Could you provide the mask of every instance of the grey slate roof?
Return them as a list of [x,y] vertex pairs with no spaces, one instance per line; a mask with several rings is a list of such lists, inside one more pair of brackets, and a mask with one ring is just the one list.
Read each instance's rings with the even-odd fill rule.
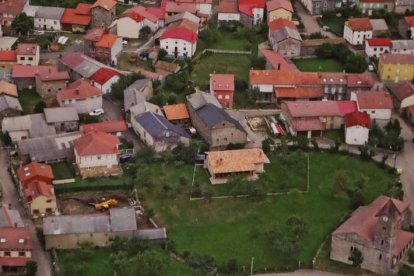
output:
[[82,132],[72,132],[68,133],[64,133],[57,135],[44,137],[32,138],[18,141],[17,144],[18,154],[21,156],[29,155],[31,160],[39,162],[43,162],[59,160],[71,158],[74,156],[73,145],[72,141],[82,136]]
[[142,114],[146,112],[152,112],[164,116],[162,112],[161,113],[161,108],[158,106],[149,102],[144,101],[135,105],[131,106],[129,110],[131,114],[131,116],[135,117],[136,116]]
[[4,95],[0,95],[0,112],[9,109],[14,109],[20,111],[22,111],[22,108],[18,98],[13,97],[6,95],[2,94]]
[[64,12],[64,8],[54,7],[49,7],[45,6],[36,10],[35,17],[36,18],[42,18],[49,19],[60,20]]
[[140,239],[155,240],[162,240],[167,239],[167,235],[166,230],[165,228],[157,228],[155,229],[146,229],[138,230],[135,235],[137,237],[142,238]]
[[414,49],[414,40],[392,40],[392,50],[410,50]]
[[133,208],[115,208],[110,210],[110,214],[95,215],[70,215],[47,217],[43,220],[43,235],[49,235],[77,234],[86,233],[107,233],[112,232],[135,231],[137,228],[135,212]]
[[134,208],[112,208],[114,209],[110,209],[110,220],[111,228],[113,232],[122,231],[130,231],[137,230],[137,227],[136,216]]
[[173,132],[180,136],[187,138],[190,138],[189,134],[181,126],[175,125],[170,122],[164,117],[160,115],[151,112],[147,112],[137,116],[134,119],[153,137],[160,137],[165,135],[169,131]]
[[370,22],[373,28],[373,31],[387,31],[388,29],[388,27],[386,21],[383,19],[370,19]]
[[224,110],[212,104],[206,104],[206,105],[202,107],[196,111],[197,114],[204,123],[210,128],[214,127],[215,126],[224,122],[228,122],[234,124],[236,128],[244,132],[245,132],[244,128],[242,126],[237,120],[233,118]]
[[144,89],[151,80],[149,79],[141,79],[136,81],[125,89],[124,92],[124,107],[125,111],[127,111],[133,106],[142,102],[146,101],[146,96],[143,92]]
[[0,228],[11,227],[16,227],[14,226],[20,227],[24,227],[24,224],[19,212],[17,210],[13,209],[9,209],[5,207],[1,207],[3,208],[0,208]]
[[222,108],[221,104],[218,101],[216,97],[212,94],[204,92],[197,92],[187,96],[187,100],[194,110],[196,110],[205,105],[210,103],[220,108]]
[[56,134],[55,127],[47,125],[43,114],[32,114],[28,115],[13,117],[7,117],[3,119],[2,124],[2,130],[10,132],[24,130],[29,132],[31,138],[36,137],[42,137]]
[[75,108],[71,107],[57,107],[53,108],[45,108],[44,110],[45,118],[47,123],[63,122],[74,121],[79,121],[79,117],[77,112]]
[[109,216],[105,214],[95,215],[73,215],[57,216],[45,217],[43,221],[43,235],[56,235],[71,234],[94,233],[106,233],[110,232]]
[[272,31],[270,35],[276,42],[280,42],[289,38],[296,39],[294,40],[302,41],[300,34],[295,30],[290,29],[292,28],[283,27],[283,28]]

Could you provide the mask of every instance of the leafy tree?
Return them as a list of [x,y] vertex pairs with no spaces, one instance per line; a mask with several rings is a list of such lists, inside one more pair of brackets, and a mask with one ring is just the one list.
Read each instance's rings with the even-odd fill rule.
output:
[[28,276],[35,276],[37,271],[37,263],[33,261],[29,262],[28,262],[26,266],[26,271],[25,275]]
[[136,152],[135,160],[138,162],[145,163],[149,163],[153,161],[155,156],[155,152],[153,148],[151,147],[145,146],[138,150],[137,154]]
[[345,69],[347,73],[362,73],[366,71],[368,67],[368,65],[365,59],[365,57],[359,54],[353,54],[348,57],[345,64]]
[[158,60],[165,60],[166,56],[167,58],[168,53],[165,49],[161,48],[158,53]]
[[272,138],[268,137],[262,141],[262,148],[265,153],[269,153],[271,150],[271,146],[275,144],[274,140]]
[[34,108],[34,113],[43,113],[44,108],[48,107],[47,106],[45,102],[43,101],[41,101],[37,103]]
[[322,45],[318,47],[315,51],[315,55],[320,58],[330,58],[332,57],[333,49],[333,45],[329,43],[323,43]]
[[361,190],[362,189],[357,189],[351,192],[351,208],[354,209],[358,208],[360,206],[364,205],[365,201],[364,195],[363,194]]
[[175,160],[179,160],[184,162],[188,164],[194,164],[194,161],[197,154],[199,152],[200,144],[194,141],[190,141],[192,142],[187,146],[180,144],[175,148],[172,150],[174,157],[175,155]]
[[357,248],[353,248],[349,257],[348,260],[351,261],[353,266],[356,267],[360,267],[364,259],[362,255],[362,252]]
[[150,27],[149,26],[145,26],[141,28],[139,32],[140,36],[140,38],[145,40],[146,39],[147,39],[152,32]]
[[6,131],[3,136],[3,141],[6,146],[11,146],[12,144],[12,140],[8,131]]
[[27,16],[26,13],[22,13],[18,15],[17,15],[12,22],[11,27],[17,32],[23,35],[27,35],[30,30],[33,29],[34,25],[34,23],[33,18]]
[[177,94],[181,94],[186,91],[187,85],[188,85],[189,77],[187,73],[183,72],[178,73],[167,76],[165,81],[164,88],[171,91],[176,93]]
[[145,208],[144,212],[144,216],[148,219],[152,218],[155,214],[155,211],[153,209],[149,208]]
[[226,146],[226,150],[231,150],[242,149],[246,146],[245,145],[244,143],[230,143]]
[[348,178],[346,172],[342,170],[340,170],[335,173],[335,178],[333,188],[333,193],[334,197],[341,197],[345,195],[346,195],[347,185]]
[[115,83],[111,85],[111,95],[113,99],[122,101],[123,99],[123,94],[125,89],[137,80],[142,79],[144,79],[144,76],[140,74],[136,73],[131,73],[133,74],[124,75]]

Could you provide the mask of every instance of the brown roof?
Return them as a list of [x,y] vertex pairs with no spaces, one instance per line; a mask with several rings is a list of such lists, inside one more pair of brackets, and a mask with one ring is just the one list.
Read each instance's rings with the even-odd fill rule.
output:
[[347,21],[345,22],[346,26],[347,24],[351,30],[356,31],[365,31],[372,30],[373,28],[372,26],[369,18],[351,18]]
[[358,92],[356,93],[357,97],[357,102],[359,109],[391,109],[393,108],[393,104],[392,100],[390,96],[387,92],[383,91],[368,91],[366,92]]
[[110,0],[97,0],[92,6],[91,8],[100,7],[105,9],[109,11],[110,10],[116,6],[116,1]]
[[[381,195],[369,205],[360,207],[352,213],[351,217],[347,220],[334,231],[332,235],[343,234],[349,234],[354,233],[370,243],[374,242],[375,232],[375,227],[378,220],[378,216],[384,212],[388,212],[392,210],[394,216],[398,216],[409,207],[409,204],[386,196]],[[414,237],[413,233],[406,232],[401,230],[396,230],[395,241],[393,252],[397,256]]]
[[343,115],[340,109],[337,101],[286,101],[281,104],[286,105],[286,106],[291,116],[295,118],[308,117],[333,116],[341,116]]
[[36,55],[39,45],[34,43],[18,43],[16,51],[17,51],[17,55]]
[[295,131],[308,131],[323,130],[323,126],[322,123],[319,118],[315,118],[313,117],[311,118],[296,118],[292,120],[292,126]]
[[393,92],[394,92],[395,97],[400,101],[401,101],[413,95],[414,95],[414,86],[411,82],[407,81],[402,81],[404,82],[399,82],[401,83],[397,85]]
[[52,66],[44,65],[35,66],[25,65],[19,65],[17,64],[12,66],[12,78],[34,78],[37,74],[50,73],[57,72],[57,71],[56,67]]
[[383,54],[380,56],[380,60],[379,63],[390,64],[414,64],[414,55],[412,54],[396,54],[386,53],[388,54]]
[[172,29],[176,27],[183,27],[187,29],[196,33],[198,33],[199,26],[200,25],[192,21],[187,19],[183,19],[169,24],[168,28],[171,29]]
[[276,88],[274,89],[276,97],[279,98],[294,98],[298,99],[311,98],[319,98],[323,96],[323,92],[321,87],[279,87],[281,88]]
[[36,162],[32,162],[30,163],[17,169],[17,175],[19,179],[22,183],[37,177],[40,177],[52,180],[54,176],[53,177],[53,172],[51,166],[46,164]]
[[5,94],[11,96],[17,97],[18,95],[16,85],[12,84],[2,80],[0,82],[0,95],[3,94]]
[[216,151],[206,152],[207,156],[207,160],[213,173],[227,173],[242,172],[255,171],[256,167],[256,164],[271,163],[267,157],[264,152],[260,149],[255,148],[256,149],[225,150],[227,151]]
[[0,243],[0,251],[23,250],[29,250],[33,249],[32,238],[31,234],[29,229],[25,227],[20,227],[16,228],[12,227],[5,228],[0,228],[0,237],[6,240]]
[[181,103],[182,104],[167,105],[163,107],[166,118],[171,121],[174,120],[189,119],[189,114],[185,104]]

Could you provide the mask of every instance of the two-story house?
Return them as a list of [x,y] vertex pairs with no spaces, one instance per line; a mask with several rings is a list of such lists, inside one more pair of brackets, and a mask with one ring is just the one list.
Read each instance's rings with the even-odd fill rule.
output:
[[91,80],[92,80],[94,86],[101,90],[103,94],[107,94],[111,92],[111,87],[113,84],[118,82],[120,78],[120,74],[116,71],[109,68],[103,67],[98,70],[91,76]]
[[219,4],[218,17],[218,23],[223,22],[229,22],[233,21],[238,22],[240,21],[240,14],[238,6],[237,0],[220,0]]
[[389,0],[356,0],[356,6],[361,10],[363,14],[367,14],[369,16],[373,15],[373,13],[377,11],[384,10],[390,12],[394,11],[395,3],[395,1]]
[[116,1],[110,0],[97,0],[92,6],[90,10],[91,10],[92,19],[91,22],[91,26],[94,27],[103,27],[105,28],[111,25],[111,23],[115,20],[116,16]]
[[[33,260],[32,256],[33,246],[32,238],[30,230],[28,227],[17,227],[13,225],[7,227],[0,227],[0,272],[19,271],[24,272],[27,264]],[[8,216],[3,217],[7,222]],[[7,210],[4,206],[2,210]]]
[[370,58],[379,58],[379,56],[385,53],[390,53],[391,51],[392,45],[392,41],[388,38],[370,38],[372,39],[367,39],[365,43],[365,51],[366,55]]
[[293,7],[290,0],[272,0],[266,2],[267,14],[267,21],[270,22],[280,18],[283,18],[292,21]]
[[53,107],[51,108],[44,108],[44,112],[46,123],[49,125],[54,126],[56,133],[77,131],[79,128],[79,117],[77,112],[75,108],[71,107]]
[[198,132],[207,142],[212,149],[221,149],[226,147],[230,144],[245,144],[247,141],[247,134],[240,122],[230,116],[222,107],[214,95],[203,92],[197,92],[187,96],[187,105],[192,124],[196,128]]
[[91,9],[92,5],[84,3],[78,3],[75,9],[71,8],[66,8],[62,16],[61,21],[62,29],[66,31],[75,32],[85,32],[87,28],[90,24],[92,17],[91,13]]
[[102,91],[92,85],[89,81],[85,80],[77,80],[74,82],[69,84],[66,88],[62,90],[57,93],[57,99],[59,106],[64,107],[73,107],[77,110],[78,114],[82,114],[89,113],[98,108],[102,108]]
[[26,4],[29,1],[25,0],[15,0],[13,1],[4,1],[0,2],[0,18],[1,26],[6,27],[10,27],[12,23],[16,16],[22,13]]
[[393,81],[397,83],[401,81],[406,80],[411,81],[414,77],[414,55],[410,54],[396,54],[390,53],[392,54],[383,54],[379,59],[378,68],[378,72],[377,70],[379,76],[382,81]]
[[140,32],[143,27],[149,27],[152,32],[155,32],[159,28],[158,23],[159,18],[148,10],[146,7],[140,5],[135,7],[127,9],[126,11],[121,14],[117,21],[117,35],[124,38],[131,38],[138,39],[140,36]]
[[98,131],[92,131],[73,141],[76,165],[82,178],[116,175],[122,174],[122,170],[119,166],[118,154],[119,152],[118,147],[120,143],[119,138],[113,135]]
[[60,31],[61,29],[61,19],[63,15],[64,11],[64,9],[63,8],[55,7],[42,7],[36,11],[34,19],[34,28],[43,30],[54,31]]
[[160,47],[166,51],[170,57],[179,58],[191,58],[194,54],[196,50],[197,42],[198,38],[198,34],[192,30],[182,26],[170,28],[161,35],[160,40]]
[[274,20],[269,23],[269,29],[268,36],[269,42],[274,51],[278,52],[284,56],[290,58],[300,56],[300,53],[302,40],[300,35],[295,24],[289,20],[282,18]]
[[369,18],[351,18],[345,22],[344,29],[343,37],[349,44],[354,45],[364,45],[364,41],[373,37],[373,28]]
[[357,106],[359,111],[369,114],[372,121],[374,123],[381,127],[383,127],[391,120],[391,116],[393,107],[393,103],[391,97],[387,92],[383,91],[364,91],[355,93],[355,96],[351,96],[351,100],[356,100]]
[[264,22],[265,9],[266,5],[265,0],[238,0],[238,4],[240,13],[240,22],[245,25],[248,26],[256,25],[261,23]]
[[214,95],[218,100],[222,106],[228,108],[232,108],[233,102],[233,98],[235,87],[235,78],[234,74],[210,74],[210,93]]
[[47,100],[55,98],[57,93],[66,87],[69,81],[69,73],[66,71],[56,72],[55,70],[50,72],[43,72],[35,75],[36,83],[36,91],[41,95],[43,99]]
[[32,43],[19,43],[17,46],[16,50],[17,58],[17,63],[21,65],[27,65],[36,66],[39,64],[40,58],[40,48],[38,44]]

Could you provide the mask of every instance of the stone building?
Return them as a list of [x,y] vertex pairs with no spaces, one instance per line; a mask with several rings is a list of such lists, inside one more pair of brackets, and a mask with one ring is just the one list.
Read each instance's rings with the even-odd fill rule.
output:
[[354,211],[350,218],[332,233],[331,253],[329,257],[333,260],[349,264],[353,264],[349,259],[352,252],[356,250],[361,251],[363,260],[360,268],[384,275],[396,275],[406,259],[406,254],[413,243],[414,239],[414,233],[406,231],[410,225],[412,213],[407,203],[384,196],[380,196],[369,205],[360,207]]
[[108,27],[115,20],[116,16],[116,1],[110,0],[97,0],[93,5],[91,9],[92,17],[91,27]]
[[58,72],[52,71],[54,72],[48,72],[36,74],[36,91],[41,95],[43,99],[48,99],[55,98],[57,93],[66,87],[69,80],[69,73],[66,71]]

